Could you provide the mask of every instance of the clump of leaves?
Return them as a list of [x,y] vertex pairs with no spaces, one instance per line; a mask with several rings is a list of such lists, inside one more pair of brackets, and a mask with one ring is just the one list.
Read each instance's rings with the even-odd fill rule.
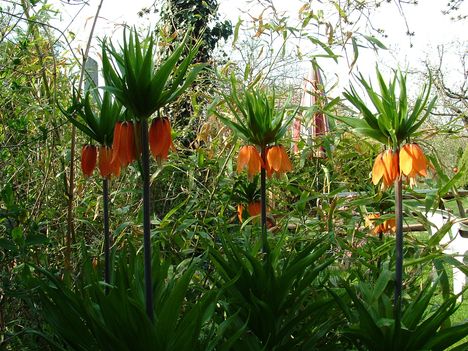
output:
[[210,324],[215,308],[217,297],[217,290],[200,293],[194,298],[194,291],[191,282],[197,267],[193,265],[180,272],[174,267],[157,259],[153,260],[154,286],[154,323],[145,313],[143,269],[142,260],[131,247],[126,252],[121,254],[116,266],[118,270],[113,274],[114,280],[107,293],[104,285],[100,280],[97,272],[93,268],[88,257],[84,266],[82,277],[75,290],[46,270],[38,269],[38,276],[30,281],[36,288],[37,301],[29,301],[38,307],[48,326],[44,331],[34,331],[41,335],[59,350],[129,350],[137,348],[139,350],[212,350],[216,346],[222,349],[222,333],[216,325]]
[[216,110],[213,110],[221,120],[241,137],[245,141],[263,148],[271,144],[277,143],[286,133],[293,118],[298,110],[297,107],[293,113],[288,116],[288,111],[290,108],[286,102],[280,109],[276,105],[276,97],[274,93],[269,93],[267,90],[253,87],[246,89],[238,89],[236,78],[232,75],[230,80],[231,86],[230,95],[224,95],[224,100],[234,117],[234,120]]
[[[456,301],[457,296],[452,296],[438,304],[433,301],[434,293],[438,287],[438,279],[434,282],[428,282],[415,297],[404,301],[401,312],[401,321],[397,322],[393,311],[391,291],[393,285],[394,273],[384,268],[374,285],[363,281],[354,286],[344,283],[345,294],[340,296],[336,292],[331,291],[344,313],[349,323],[349,327],[343,331],[343,335],[351,340],[358,350],[392,351],[397,350],[424,350],[443,351],[465,337],[468,332],[468,322],[450,327],[450,317],[459,307]],[[468,345],[468,341],[453,350],[465,350]]]
[[190,31],[187,32],[183,40],[165,60],[158,60],[154,52],[156,43],[154,37],[150,35],[145,40],[140,40],[136,30],[132,30],[128,36],[124,33],[123,44],[118,51],[112,44],[104,40],[102,47],[103,67],[103,73],[106,84],[105,89],[109,91],[138,119],[150,117],[153,113],[176,99],[190,86],[205,65],[199,64],[190,66],[198,50],[199,44],[190,49],[187,55],[182,59],[186,44],[189,37]]
[[265,259],[257,257],[236,244],[230,239],[222,237],[224,255],[214,248],[210,252],[211,259],[215,267],[215,284],[221,287],[224,293],[223,303],[229,316],[238,319],[238,325],[246,327],[247,332],[237,340],[235,349],[250,350],[281,350],[312,349],[323,342],[324,337],[338,323],[331,314],[334,304],[322,288],[322,277],[326,269],[335,259],[325,256],[329,245],[319,238],[296,252],[292,252],[282,259],[278,257],[279,247]]

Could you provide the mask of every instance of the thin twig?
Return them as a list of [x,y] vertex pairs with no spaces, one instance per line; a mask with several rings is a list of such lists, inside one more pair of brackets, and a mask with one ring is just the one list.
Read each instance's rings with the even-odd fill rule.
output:
[[[70,168],[68,187],[67,225],[66,244],[65,267],[70,272],[71,243],[71,242],[75,235],[74,220],[74,208],[73,204],[74,200],[75,174],[75,159],[76,137],[76,129],[75,125],[72,125],[71,135]],[[83,55],[83,59],[78,86],[77,94],[80,95],[84,78],[85,69],[85,65],[89,52],[93,35],[99,14],[104,0],[101,0],[98,6],[91,29],[86,48]]]

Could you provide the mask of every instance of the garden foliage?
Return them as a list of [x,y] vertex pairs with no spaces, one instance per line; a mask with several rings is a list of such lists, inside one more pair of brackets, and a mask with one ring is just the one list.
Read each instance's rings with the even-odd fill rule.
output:
[[[423,214],[443,205],[463,217],[467,202],[462,189],[467,172],[466,150],[456,171],[446,167],[426,129],[438,104],[427,83],[414,100],[409,89],[411,76],[396,70],[390,80],[377,68],[377,89],[361,75],[357,77],[366,97],[354,85],[326,104],[326,81],[317,86],[320,104],[298,107],[299,94],[283,70],[294,57],[325,64],[326,60],[343,63],[337,51],[349,46],[353,55],[349,65],[352,71],[362,47],[385,48],[377,38],[347,26],[372,6],[349,2],[341,7],[330,0],[331,7],[343,27],[339,31],[323,14],[305,5],[299,10],[299,24],[292,24],[269,6],[247,26],[240,21],[233,30],[232,52],[241,52],[242,59],[234,64],[235,57],[216,58],[215,45],[231,33],[230,23],[219,22],[210,28],[202,28],[216,11],[216,0],[194,7],[208,16],[205,22],[183,11],[166,33],[171,6],[166,6],[162,22],[153,28],[125,29],[120,45],[112,37],[100,40],[104,83],[83,92],[75,85],[82,67],[59,44],[67,44],[48,23],[56,13],[45,0],[3,4],[0,10],[0,180],[0,350],[231,350],[235,351],[342,350],[464,350],[468,347],[467,292],[455,297],[451,292],[451,271],[455,267],[468,274],[467,266],[444,252],[442,241],[452,222],[435,231]],[[337,120],[331,131],[310,143],[305,138],[292,145],[290,127],[293,121],[306,125],[317,111]],[[76,182],[70,174],[72,125],[77,128],[77,142],[84,144]],[[299,37],[314,46],[311,52],[303,53],[292,44]],[[66,224],[67,201],[72,199],[74,234]],[[403,224],[418,225],[419,232],[402,232]],[[173,3],[187,11],[193,2],[184,0]],[[169,112],[189,104],[188,114]],[[327,37],[314,34],[325,23]],[[314,157],[319,146],[327,157]],[[150,150],[158,162],[150,162]],[[401,185],[406,176],[411,186]]]

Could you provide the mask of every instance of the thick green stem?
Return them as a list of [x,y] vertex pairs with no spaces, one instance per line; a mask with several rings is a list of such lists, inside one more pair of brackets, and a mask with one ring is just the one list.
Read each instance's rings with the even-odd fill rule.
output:
[[[110,284],[111,269],[110,268],[110,251],[111,241],[109,229],[109,197],[108,193],[109,179],[104,177],[103,182],[103,201],[104,233],[104,255],[105,263],[104,276],[104,280],[106,284]],[[109,291],[109,286],[105,287],[106,295]]]
[[154,319],[153,302],[152,267],[151,262],[151,238],[150,215],[150,187],[149,164],[148,133],[148,124],[147,119],[141,119],[141,130],[142,168],[143,190],[143,219],[144,241],[143,243],[144,247],[144,271],[145,287],[146,309],[147,314],[151,321]]
[[[268,255],[270,252],[267,235],[267,228],[266,205],[266,171],[263,166],[261,169],[261,222],[262,238],[263,252]],[[265,165],[266,163],[266,149],[262,147],[261,154],[262,159]]]
[[395,281],[394,304],[394,316],[396,323],[397,330],[399,330],[400,319],[401,311],[401,297],[402,291],[403,269],[403,225],[402,192],[402,182],[400,178],[395,181],[395,205],[396,227],[396,265],[395,270],[396,274]]

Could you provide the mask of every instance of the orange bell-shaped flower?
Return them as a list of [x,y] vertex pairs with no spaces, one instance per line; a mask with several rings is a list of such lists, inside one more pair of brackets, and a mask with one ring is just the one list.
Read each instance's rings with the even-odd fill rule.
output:
[[99,157],[98,166],[100,171],[100,175],[104,178],[110,178],[111,174],[117,177],[120,175],[120,163],[118,159],[116,159],[112,163],[113,157],[113,151],[110,147],[106,146],[101,146],[99,150]]
[[375,160],[372,171],[372,181],[374,185],[377,185],[382,178],[383,180],[383,188],[389,188],[398,177],[399,173],[398,154],[389,149],[388,149],[377,155]]
[[136,159],[136,152],[135,135],[134,126],[132,122],[123,122],[121,129],[121,137],[119,149],[119,154],[120,164],[125,167]]
[[112,158],[111,163],[114,163],[117,159],[121,166],[125,166],[137,159],[137,150],[135,140],[135,130],[133,122],[123,121],[125,122],[117,122],[114,128],[113,147],[112,145],[113,154]]
[[268,176],[274,175],[279,176],[283,174],[292,170],[292,165],[286,152],[282,145],[274,145],[276,146],[269,147],[266,152],[266,160],[267,162],[266,167]]
[[169,151],[169,149],[173,147],[171,132],[171,127],[170,122],[168,118],[157,118],[152,121],[149,132],[149,140],[150,148],[151,152],[158,162],[162,160],[167,160]]
[[100,172],[101,177],[106,178],[107,178],[111,175],[112,171],[111,167],[112,153],[112,149],[109,147],[102,145],[99,150],[99,158],[98,165]]
[[257,216],[261,214],[261,202],[259,201],[248,203],[247,210],[250,216]]
[[244,208],[242,204],[238,204],[237,207],[237,216],[239,220],[240,223],[244,222],[243,221],[243,212]]
[[247,145],[240,148],[237,164],[237,172],[240,173],[246,167],[249,179],[252,179],[252,177],[259,173],[263,164],[262,158],[261,157],[255,146],[251,145]]
[[417,144],[412,143],[410,144],[405,144],[400,150],[399,162],[401,174],[407,176],[412,188],[416,183],[416,179],[417,175],[425,177],[427,176],[427,169],[428,163],[423,151]]
[[[250,203],[247,205],[247,211],[249,216],[252,217],[257,216],[261,214],[261,202],[259,201],[255,201]],[[238,204],[237,207],[237,216],[241,224],[243,221],[243,217],[244,207],[242,204]]]
[[119,162],[120,165],[121,163],[121,159],[119,155],[122,152],[121,149],[123,150],[123,143],[125,138],[123,130],[124,128],[124,123],[127,123],[125,122],[117,122],[115,125],[114,129],[113,144],[112,146],[113,154],[111,162]]
[[97,157],[97,150],[96,146],[89,144],[85,144],[87,145],[83,145],[81,155],[81,166],[83,174],[88,177],[92,175],[93,172],[96,165]]
[[381,224],[382,226],[382,228],[381,228],[383,232],[390,232],[395,233],[396,231],[396,220],[395,218],[391,218],[386,220]]
[[372,234],[377,235],[383,233],[391,232],[395,233],[396,231],[396,219],[394,218],[390,218],[379,224],[376,224],[375,221],[376,219],[380,218],[380,214],[376,213],[372,213],[374,214],[369,214],[365,219],[366,226],[372,228],[373,228],[372,233]]

